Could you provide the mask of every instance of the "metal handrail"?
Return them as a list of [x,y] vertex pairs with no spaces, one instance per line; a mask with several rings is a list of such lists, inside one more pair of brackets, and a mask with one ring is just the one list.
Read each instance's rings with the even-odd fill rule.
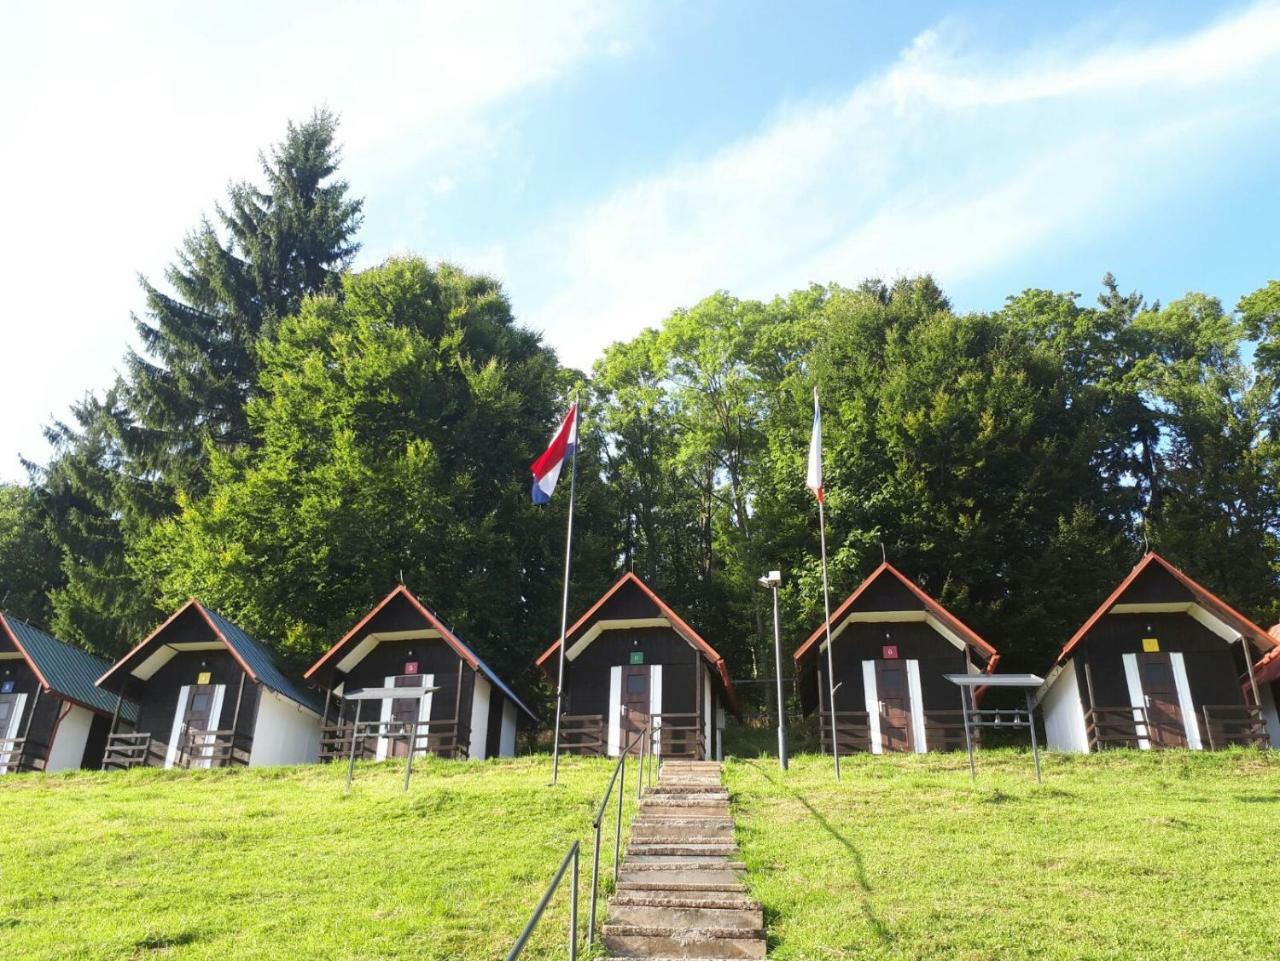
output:
[[[621,752],[593,820],[594,844],[587,942],[588,949],[594,944],[603,820],[615,783],[618,787],[614,845],[614,882],[616,886],[619,867],[621,820],[625,787],[625,770],[626,760],[632,748],[640,744],[639,759],[641,767],[637,781],[637,797],[642,796],[645,783],[645,763],[648,759],[648,784],[652,786],[653,768],[661,754],[654,754],[654,735],[661,726],[660,720],[656,726],[647,725],[628,742]],[[578,875],[580,841],[574,841],[547,889],[508,956],[506,961],[513,961],[520,956],[570,863],[573,867],[569,940],[569,959],[573,961],[577,959]]]
[[[587,943],[589,948],[594,942],[598,893],[601,843],[603,818],[615,784],[618,788],[614,843],[614,886],[618,882],[621,824],[625,786],[625,774],[626,760],[632,748],[639,742],[639,762],[641,767],[637,781],[637,798],[642,796],[644,784],[644,764],[647,755],[652,759],[653,738],[651,725],[646,725],[622,750],[592,823],[594,835],[594,845]],[[650,775],[653,770],[650,762]]]
[[577,961],[577,933],[580,842],[574,841],[566,854],[547,889],[540,900],[531,917],[507,956],[507,961],[515,961],[521,954],[567,870],[572,864],[572,873],[570,897],[570,922],[568,944],[570,961]]

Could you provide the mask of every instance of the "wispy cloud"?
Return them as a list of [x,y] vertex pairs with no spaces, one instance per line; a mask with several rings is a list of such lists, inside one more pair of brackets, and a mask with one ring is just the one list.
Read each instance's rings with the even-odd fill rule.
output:
[[328,106],[344,116],[345,174],[362,194],[373,184],[393,183],[397,189],[370,199],[369,219],[391,220],[403,207],[448,193],[476,159],[501,148],[503,104],[571,73],[597,57],[615,57],[630,14],[621,3],[571,0],[493,2],[470,4],[239,3],[200,6],[165,2],[56,7],[35,4],[7,11],[0,47],[0,154],[4,155],[6,229],[0,232],[0,261],[10,279],[0,320],[6,371],[0,382],[0,480],[20,475],[16,452],[43,457],[39,425],[85,391],[107,385],[132,335],[128,314],[140,304],[135,274],[159,275],[179,240],[217,200],[226,181],[256,174],[256,150],[280,137],[285,119],[305,117],[315,106]]
[[760,297],[814,281],[929,271],[951,284],[1051,245],[1054,239],[1100,229],[1141,197],[1182,188],[1214,153],[1230,151],[1232,132],[1274,124],[1280,113],[1280,6],[1266,2],[1180,38],[1126,44],[1082,35],[1025,50],[1014,58],[964,41],[957,26],[945,24],[917,38],[888,70],[832,101],[792,104],[753,136],[696,162],[683,163],[617,191],[584,209],[564,211],[556,222],[528,242],[529,250],[560,252],[553,267],[528,287],[540,303],[530,317],[574,364],[589,365],[603,346],[720,287]]

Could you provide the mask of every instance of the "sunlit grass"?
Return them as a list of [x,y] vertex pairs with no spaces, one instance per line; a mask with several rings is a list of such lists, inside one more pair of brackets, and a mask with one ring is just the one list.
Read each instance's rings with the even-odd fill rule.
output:
[[[195,772],[139,772],[0,777],[0,958],[6,959],[273,959],[443,959],[504,957],[573,838],[587,841],[593,811],[612,768],[609,762],[572,758],[561,765],[560,787],[551,790],[548,757],[477,763],[430,760],[416,766],[410,791],[401,793],[402,764],[360,765],[351,795],[343,794],[344,766]],[[568,911],[560,895],[526,957],[549,958],[563,954]]]
[[1274,892],[1280,873],[1280,754],[1245,750],[1212,755],[1187,752],[1118,752],[1095,757],[1047,756],[1043,788],[1036,785],[1029,755],[1013,750],[981,753],[977,790],[971,788],[964,754],[847,758],[837,785],[829,758],[807,755],[794,759],[786,776],[767,758],[729,763],[726,772],[751,888],[765,906],[772,956],[781,959],[1062,959],[1185,959],[1189,961],[1280,958],[1280,917]]

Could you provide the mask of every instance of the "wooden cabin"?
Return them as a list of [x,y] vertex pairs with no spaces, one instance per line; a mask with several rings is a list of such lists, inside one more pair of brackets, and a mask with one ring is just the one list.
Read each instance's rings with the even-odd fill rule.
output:
[[135,719],[121,713],[110,733],[103,763],[104,769],[140,766],[187,767],[260,766],[314,762],[318,756],[322,705],[304,686],[284,674],[265,645],[193,598],[96,680],[99,688],[138,705]]
[[[943,677],[950,673],[991,673],[1000,657],[992,646],[888,562],[882,564],[831,614],[832,665],[834,670],[836,727],[839,753],[918,752],[964,749],[965,743],[960,688]],[[794,653],[802,709],[807,714],[817,710],[824,752],[831,751],[832,727],[825,620]]]
[[[0,774],[34,770],[50,772],[80,768],[97,769],[101,763],[117,700],[95,686],[95,681],[109,666],[108,662],[78,647],[66,643],[16,617],[0,612]],[[136,706],[130,701],[119,704],[121,715],[127,719],[135,717]]]
[[[325,689],[323,760],[347,755],[352,746],[352,727],[358,726],[360,734],[355,743],[358,758],[407,757],[412,741],[416,756],[430,752],[443,757],[479,759],[514,756],[520,716],[536,722],[535,716],[506,683],[404,585],[395,588],[306,671],[305,679]],[[415,698],[378,698],[371,704],[343,697],[350,691],[400,688],[436,688]]]
[[1268,633],[1278,644],[1258,661],[1254,669],[1254,680],[1258,686],[1262,714],[1269,740],[1272,745],[1280,745],[1280,624],[1271,626]]
[[[648,726],[656,726],[655,748],[662,756],[721,760],[725,711],[738,712],[738,703],[723,657],[634,573],[626,573],[567,630],[561,746],[568,753],[616,755]],[[535,662],[556,683],[560,642],[558,638]]]
[[1050,749],[1085,752],[1111,747],[1216,749],[1232,744],[1264,744],[1267,739],[1250,666],[1256,656],[1270,652],[1278,643],[1259,627],[1159,555],[1149,552],[1063,647],[1037,698],[1044,714],[1047,741]]

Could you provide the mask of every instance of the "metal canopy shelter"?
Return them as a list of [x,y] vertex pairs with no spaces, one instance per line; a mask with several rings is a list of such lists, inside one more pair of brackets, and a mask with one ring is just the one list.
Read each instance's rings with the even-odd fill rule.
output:
[[[404,700],[416,700],[420,703],[428,695],[442,689],[438,686],[429,687],[386,687],[357,689],[339,695],[343,701],[356,701],[356,711],[352,723],[351,744],[346,782],[346,791],[350,792],[353,776],[357,739],[359,739],[360,709],[363,701]],[[418,734],[416,726],[408,738],[408,747],[403,789],[407,792],[412,771],[413,761]],[[378,737],[389,736],[382,731],[382,722],[378,721]],[[364,737],[370,736],[367,732]]]
[[[1040,762],[1032,701],[1032,691],[1039,689],[1044,683],[1043,678],[1032,674],[979,675],[974,674],[945,674],[944,678],[961,688],[963,718],[971,779],[976,785],[976,774],[973,729],[982,727],[1018,729],[1025,728],[1030,729],[1037,783],[1042,783]],[[1004,687],[1025,689],[1026,709],[1007,709],[979,710],[974,699],[974,690],[979,687]]]

